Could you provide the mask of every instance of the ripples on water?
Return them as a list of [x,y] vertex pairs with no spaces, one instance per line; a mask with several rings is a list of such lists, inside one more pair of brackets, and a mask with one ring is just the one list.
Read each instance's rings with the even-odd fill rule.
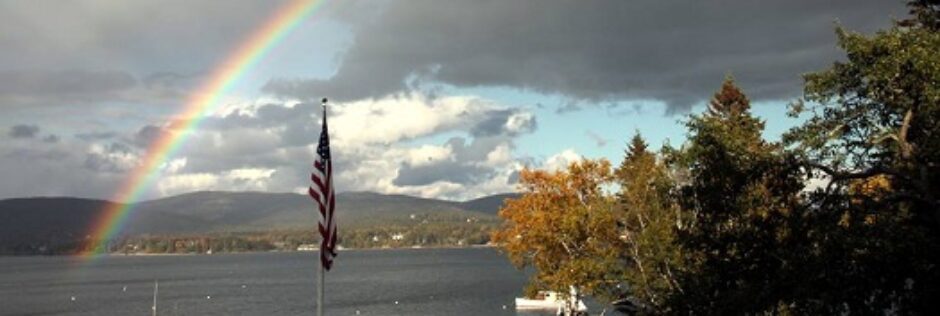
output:
[[[67,257],[0,257],[0,315],[150,315],[154,280],[159,280],[159,315],[311,315],[315,313],[317,252],[301,253],[270,253],[176,256],[114,256],[97,259],[93,262],[76,265]],[[326,315],[391,315],[515,315],[513,301],[522,291],[527,276],[512,267],[506,258],[492,249],[409,249],[405,250],[369,250],[341,252],[326,279]]]

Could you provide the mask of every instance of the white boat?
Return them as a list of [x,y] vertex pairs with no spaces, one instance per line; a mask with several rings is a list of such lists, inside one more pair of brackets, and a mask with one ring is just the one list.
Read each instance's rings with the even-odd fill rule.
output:
[[516,310],[557,310],[561,314],[583,313],[587,312],[587,308],[583,301],[577,298],[573,289],[572,290],[572,294],[569,298],[569,302],[573,303],[568,305],[574,307],[574,310],[565,312],[566,304],[565,300],[559,293],[552,291],[539,291],[535,298],[515,298]]

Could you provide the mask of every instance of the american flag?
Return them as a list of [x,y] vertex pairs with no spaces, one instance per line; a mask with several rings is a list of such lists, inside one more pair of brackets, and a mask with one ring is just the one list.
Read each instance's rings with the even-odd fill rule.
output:
[[332,181],[332,168],[326,117],[326,109],[324,106],[323,116],[322,129],[317,150],[317,155],[314,164],[314,170],[311,175],[311,179],[313,184],[308,190],[309,195],[317,202],[321,216],[319,224],[319,231],[322,237],[320,252],[321,263],[325,270],[330,270],[333,260],[336,256],[337,227],[334,219],[335,197]]

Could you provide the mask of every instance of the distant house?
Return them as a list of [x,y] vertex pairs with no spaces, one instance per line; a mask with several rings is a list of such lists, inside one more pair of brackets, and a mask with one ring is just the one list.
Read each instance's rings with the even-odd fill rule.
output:
[[396,233],[391,236],[392,241],[393,240],[399,241],[402,240],[404,238],[404,234],[402,233]]

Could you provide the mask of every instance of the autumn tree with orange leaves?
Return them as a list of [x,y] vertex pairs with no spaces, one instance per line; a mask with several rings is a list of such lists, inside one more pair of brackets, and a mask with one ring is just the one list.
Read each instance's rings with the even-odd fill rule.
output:
[[532,267],[535,271],[525,293],[532,295],[537,290],[551,290],[567,295],[571,286],[575,286],[582,294],[613,298],[620,275],[616,273],[622,267],[618,257],[619,245],[614,212],[615,200],[603,190],[612,183],[613,175],[610,163],[605,160],[585,160],[572,163],[565,170],[553,171],[524,169],[520,174],[521,197],[507,201],[499,214],[506,221],[503,227],[492,235],[493,239],[509,257],[512,263],[519,268]]

